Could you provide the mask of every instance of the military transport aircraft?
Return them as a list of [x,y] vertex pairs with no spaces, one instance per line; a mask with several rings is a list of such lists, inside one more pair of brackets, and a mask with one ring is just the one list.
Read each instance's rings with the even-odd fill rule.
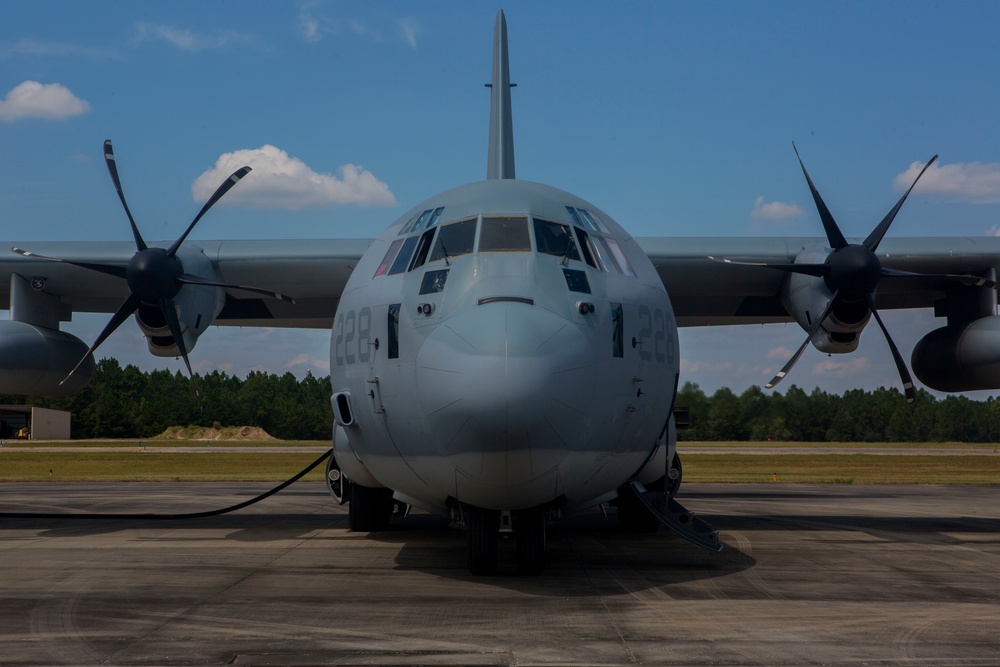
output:
[[[676,502],[682,470],[675,448],[673,410],[679,375],[678,326],[798,321],[807,334],[802,346],[771,383],[781,381],[809,343],[828,353],[851,353],[872,317],[885,336],[908,398],[914,394],[909,371],[878,314],[883,309],[931,307],[947,324],[924,337],[913,351],[911,365],[923,384],[945,392],[1000,388],[1000,317],[996,316],[996,268],[1000,263],[1000,238],[888,238],[887,233],[908,191],[864,240],[845,238],[802,164],[826,238],[633,238],[610,215],[580,197],[545,185],[516,179],[506,27],[502,11],[495,23],[487,178],[435,195],[406,212],[377,239],[185,242],[196,222],[250,170],[241,168],[222,186],[175,242],[146,244],[126,204],[111,143],[105,145],[106,163],[131,226],[134,242],[22,242],[0,261],[0,308],[10,308],[10,321],[0,321],[0,388],[7,393],[58,395],[78,391],[92,378],[95,349],[133,313],[153,355],[187,358],[208,326],[332,327],[330,350],[335,454],[327,468],[330,489],[348,506],[351,529],[370,532],[386,527],[396,503],[449,514],[466,526],[469,568],[479,575],[496,569],[499,534],[514,534],[519,570],[537,574],[544,566],[546,524],[563,514],[617,500],[621,523],[639,529],[665,524],[704,548],[719,549],[718,533]],[[58,329],[75,311],[115,313],[92,346]]]

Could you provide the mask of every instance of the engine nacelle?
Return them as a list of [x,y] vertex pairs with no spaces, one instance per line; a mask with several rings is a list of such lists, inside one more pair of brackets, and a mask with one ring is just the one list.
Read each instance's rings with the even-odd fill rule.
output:
[[[65,332],[29,324],[25,322],[0,320],[0,393],[56,397],[66,396],[81,390],[89,384],[95,372],[95,363],[92,355],[87,355],[89,346],[79,339]],[[79,368],[64,384],[59,385],[86,354],[86,359]]]
[[[224,288],[186,284],[173,298],[187,352],[193,350],[199,336],[208,328],[225,305],[225,293]],[[147,339],[149,351],[159,357],[180,357],[180,352],[158,305],[141,304],[135,315],[136,321]],[[182,247],[177,253],[185,272],[214,281],[219,280],[210,262],[199,247]]]
[[[823,352],[836,354],[853,352],[857,349],[861,333],[872,315],[864,301],[852,302],[844,301],[842,297],[812,340],[815,347]],[[816,319],[823,314],[833,295],[823,278],[793,273],[789,277],[782,295],[784,306],[806,333],[811,329]],[[795,263],[821,264],[828,258],[824,252],[804,251],[795,258]]]
[[914,348],[911,357],[911,369],[922,383],[938,391],[953,392],[1000,389],[1000,316],[988,316],[963,325],[951,325],[934,330],[922,338]]

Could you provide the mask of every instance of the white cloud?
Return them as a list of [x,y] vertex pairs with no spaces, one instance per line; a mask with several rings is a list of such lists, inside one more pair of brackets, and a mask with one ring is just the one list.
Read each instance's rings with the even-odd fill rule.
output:
[[784,361],[789,359],[795,354],[795,350],[782,346],[769,350],[765,356],[766,359],[775,360],[780,360]]
[[421,31],[419,24],[413,19],[409,18],[395,19],[398,30],[404,42],[412,48],[417,48],[417,38]]
[[371,172],[352,164],[346,164],[339,168],[340,176],[317,173],[302,161],[271,145],[265,145],[257,149],[239,150],[221,155],[213,168],[202,173],[192,184],[192,193],[195,200],[201,202],[207,200],[219,185],[235,171],[246,164],[254,170],[225,196],[223,202],[251,207],[297,209],[353,204],[364,206],[395,206],[397,202],[388,185],[376,178]]
[[994,225],[986,232],[988,236],[1000,236],[1000,225]]
[[845,360],[840,360],[832,357],[828,357],[813,367],[813,375],[830,375],[841,378],[856,376],[868,372],[871,368],[871,360],[867,357],[851,357]]
[[330,362],[329,358],[322,358],[304,353],[297,356],[285,364],[284,369],[290,371],[300,367],[306,371],[317,370],[322,374],[329,374],[330,370]]
[[325,29],[321,24],[321,19],[313,15],[312,11],[315,7],[315,3],[307,3],[300,6],[299,23],[299,31],[303,39],[307,42],[312,44],[318,42],[322,39]]
[[804,212],[802,208],[793,202],[791,204],[778,201],[766,202],[764,196],[759,196],[756,200],[753,208],[750,214],[751,218],[756,221],[777,222],[787,222],[801,217]]
[[29,38],[22,38],[16,41],[6,40],[0,40],[0,60],[18,57],[80,57],[92,60],[104,60],[118,58],[114,52],[106,49],[83,47],[67,43],[46,41]]
[[[319,43],[328,36],[335,36],[345,32],[376,42],[386,41],[385,32],[391,32],[387,26],[375,25],[355,18],[339,19],[330,17],[321,12],[321,2],[307,2],[300,6],[298,21],[298,31],[303,40],[311,44]],[[412,48],[416,48],[421,28],[414,18],[397,18],[392,20],[397,38]]]
[[258,40],[253,36],[233,30],[221,30],[211,34],[198,33],[191,30],[168,25],[140,22],[135,25],[135,40],[139,42],[158,40],[163,41],[181,50],[191,52],[198,52],[203,50],[224,48],[235,45],[251,45],[256,44]]
[[[931,165],[914,188],[914,192],[942,195],[958,200],[980,203],[991,203],[1000,202],[1000,163],[991,163],[969,162],[942,165],[938,163]],[[925,165],[921,162],[913,162],[908,169],[894,178],[893,187],[898,191],[906,191]]]
[[10,122],[23,118],[39,118],[56,120],[84,114],[90,111],[90,105],[84,100],[77,97],[66,87],[58,83],[44,84],[34,81],[25,81],[7,93],[6,97],[0,101],[0,121]]

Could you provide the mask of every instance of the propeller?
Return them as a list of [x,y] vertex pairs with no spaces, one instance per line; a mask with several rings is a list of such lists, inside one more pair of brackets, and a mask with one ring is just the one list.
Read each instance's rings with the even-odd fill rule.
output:
[[903,204],[918,181],[938,156],[933,156],[924,166],[911,185],[895,205],[861,244],[848,243],[809,175],[793,142],[793,147],[819,213],[831,250],[824,263],[756,263],[711,259],[728,263],[756,266],[822,278],[832,295],[822,315],[813,322],[806,339],[790,359],[765,387],[771,388],[777,385],[788,373],[838,304],[860,302],[871,312],[883,333],[889,347],[904,389],[907,402],[913,402],[915,394],[912,378],[898,349],[882,320],[874,303],[874,295],[881,278],[901,279],[906,278],[935,279],[961,282],[966,285],[996,287],[996,282],[975,276],[950,274],[928,274],[903,271],[883,267],[876,253],[877,249]]
[[124,267],[119,265],[69,260],[41,255],[15,247],[11,251],[22,256],[48,261],[64,263],[122,278],[126,281],[130,292],[86,353],[61,383],[65,383],[108,337],[143,304],[156,307],[160,310],[191,377],[193,373],[185,344],[174,298],[184,285],[200,285],[246,291],[293,303],[294,299],[278,292],[248,286],[228,284],[206,279],[184,272],[183,265],[176,255],[178,250],[199,221],[226,193],[252,170],[248,165],[238,169],[220,185],[181,235],[167,248],[149,247],[140,233],[123,192],[111,141],[104,141],[105,162],[117,193],[127,216],[136,245],[136,252]]

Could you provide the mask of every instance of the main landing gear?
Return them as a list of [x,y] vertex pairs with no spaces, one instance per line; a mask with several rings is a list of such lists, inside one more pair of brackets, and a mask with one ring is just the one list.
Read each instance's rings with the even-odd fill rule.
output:
[[392,489],[367,487],[351,481],[344,476],[338,465],[334,456],[330,456],[327,462],[326,473],[326,483],[328,491],[339,504],[349,503],[349,526],[351,530],[361,532],[372,532],[386,530],[396,507]]
[[349,525],[351,530],[361,532],[369,532],[385,530],[387,528],[394,509],[393,493],[391,489],[366,487],[353,482],[350,486]]
[[489,575],[496,571],[499,540],[503,524],[503,533],[508,534],[512,531],[516,542],[517,566],[519,572],[526,575],[538,575],[544,571],[547,513],[539,508],[518,511],[503,515],[498,511],[464,505],[462,509],[467,535],[467,551],[469,571],[474,575]]

